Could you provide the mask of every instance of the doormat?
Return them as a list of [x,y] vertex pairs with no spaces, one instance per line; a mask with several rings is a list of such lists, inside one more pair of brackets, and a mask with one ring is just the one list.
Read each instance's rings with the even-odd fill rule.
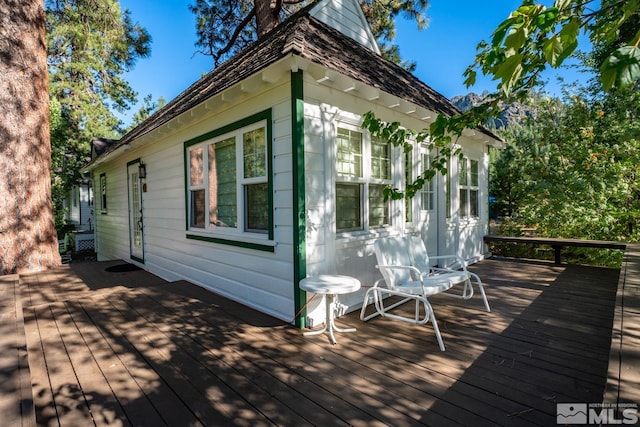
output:
[[141,268],[133,264],[127,263],[123,264],[120,264],[112,266],[105,268],[106,273],[107,272],[129,272],[141,270]]

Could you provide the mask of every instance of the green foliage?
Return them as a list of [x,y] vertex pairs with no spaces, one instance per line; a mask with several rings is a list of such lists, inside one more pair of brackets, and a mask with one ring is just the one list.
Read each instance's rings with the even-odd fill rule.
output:
[[155,112],[160,109],[166,105],[166,99],[163,97],[161,97],[156,101],[153,100],[153,96],[150,94],[143,99],[143,105],[139,109],[132,117],[132,122],[124,131],[125,134],[132,130],[139,125],[150,116]]
[[[468,87],[475,83],[478,72],[491,76],[498,81],[495,93],[487,97],[484,103],[466,112],[452,116],[438,115],[429,128],[421,131],[397,131],[399,124],[385,123],[370,115],[365,118],[363,127],[380,135],[411,135],[422,141],[431,141],[439,148],[448,148],[440,151],[439,156],[456,154],[451,145],[465,128],[473,129],[497,115],[501,105],[517,100],[523,101],[539,83],[539,75],[547,66],[560,67],[568,57],[576,53],[580,32],[586,32],[595,44],[598,55],[593,55],[602,81],[597,90],[612,91],[626,87],[635,87],[640,76],[638,49],[640,42],[640,0],[602,1],[598,10],[592,10],[590,6],[600,4],[594,0],[557,0],[551,8],[534,4],[532,0],[524,0],[521,6],[497,27],[490,42],[482,41],[479,45],[475,62],[464,72],[465,83]],[[567,166],[562,153],[555,152],[551,146],[532,142],[523,156],[530,155],[539,162],[547,162],[547,174],[557,168],[561,170]],[[446,174],[446,159],[436,162],[432,169]],[[571,187],[564,191],[581,190],[581,181],[572,181]],[[393,189],[389,193],[394,197],[412,196],[410,190],[404,195]],[[574,143],[575,152],[584,152],[585,148]],[[540,198],[548,193],[548,188],[541,188]],[[512,186],[513,198],[520,191]],[[424,176],[412,184],[417,188]],[[554,128],[544,129],[553,134]],[[507,205],[516,201],[506,199]],[[394,144],[399,145],[401,140],[395,140]]]
[[90,152],[91,137],[97,136],[114,138],[120,134],[122,123],[111,110],[126,111],[136,100],[136,93],[121,76],[133,67],[138,58],[149,55],[151,38],[145,29],[133,22],[128,10],[121,11],[118,0],[47,0],[45,4],[52,127],[51,125],[53,193],[56,217],[61,218],[62,200],[79,178],[79,169],[85,163]]
[[[254,8],[255,0],[228,1],[224,0],[197,0],[188,7],[196,17],[196,34],[198,38],[195,45],[199,53],[210,56],[214,59],[215,66],[239,52],[257,40],[257,29]],[[412,72],[415,68],[415,63],[406,63],[401,58],[398,45],[394,43],[396,32],[395,20],[399,15],[416,22],[419,29],[426,28],[428,21],[424,13],[428,6],[428,0],[360,0],[360,4],[384,57],[402,66]],[[276,0],[270,4],[280,11],[280,19],[308,4],[310,0]]]
[[[513,94],[524,95],[537,84],[540,72],[548,66],[558,67],[578,49],[579,34],[584,31],[595,45],[616,45],[602,60],[600,71],[601,82],[605,90],[630,85],[640,77],[640,33],[637,23],[640,6],[640,0],[607,0],[600,2],[593,0],[556,0],[552,7],[534,4],[532,0],[524,0],[521,6],[495,29],[491,43],[483,42],[478,46],[478,53],[474,64],[465,71],[466,85],[474,84],[478,71],[498,79],[497,91],[507,98]],[[622,30],[630,26],[635,28],[621,39]],[[595,11],[591,8],[600,6]]]
[[[244,18],[248,16],[253,11],[253,0],[234,1],[214,0],[196,0],[195,4],[189,4],[189,10],[196,15],[196,32],[198,39],[195,44],[199,53],[213,57],[216,66],[257,40],[257,32],[254,20],[243,23]],[[235,37],[235,44],[228,44]]]
[[580,96],[571,98],[565,104],[553,99],[537,99],[535,118],[523,127],[503,131],[501,135],[509,142],[509,147],[501,153],[492,165],[491,190],[502,215],[508,215],[512,218],[504,232],[513,233],[520,227],[536,225],[538,234],[543,236],[625,241],[639,241],[640,231],[637,226],[640,218],[640,97],[638,85],[604,93],[599,83],[595,82],[580,91]]

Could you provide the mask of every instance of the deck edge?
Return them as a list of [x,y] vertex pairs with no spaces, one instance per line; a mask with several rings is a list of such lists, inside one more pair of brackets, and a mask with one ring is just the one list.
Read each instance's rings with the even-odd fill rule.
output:
[[638,331],[640,327],[640,244],[629,244],[626,249],[620,273],[616,298],[616,304],[612,332],[612,337],[607,382],[603,396],[603,404],[631,404],[640,405],[640,357],[640,335]]

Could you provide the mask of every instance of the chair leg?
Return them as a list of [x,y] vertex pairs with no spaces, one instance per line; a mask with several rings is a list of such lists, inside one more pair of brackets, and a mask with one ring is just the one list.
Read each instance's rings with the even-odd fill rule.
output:
[[[371,288],[366,291],[363,299],[363,303],[360,316],[360,319],[364,321],[370,320],[370,319],[379,315],[378,308],[377,297],[377,293],[375,288]],[[368,316],[364,316],[369,303],[370,295],[369,297],[370,292],[373,292],[374,305],[375,309],[374,313]]]
[[472,298],[474,293],[472,283],[470,278],[464,282],[464,286],[462,295],[462,299],[466,300]]
[[474,277],[477,283],[482,296],[485,307],[487,312],[491,312],[490,308],[481,279],[480,278],[477,274],[473,273],[469,273],[470,275]]
[[429,316],[431,320],[438,343],[441,351],[445,351],[445,346],[444,346],[440,331],[438,326],[437,323],[434,312],[431,305],[430,304],[426,298],[424,299],[425,307],[425,308],[429,310],[430,314]]

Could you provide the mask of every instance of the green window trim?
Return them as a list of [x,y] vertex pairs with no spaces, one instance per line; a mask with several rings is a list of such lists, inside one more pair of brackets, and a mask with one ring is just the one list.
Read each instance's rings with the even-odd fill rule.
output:
[[299,287],[299,282],[306,277],[307,272],[306,257],[306,220],[305,197],[304,124],[304,92],[303,71],[291,72],[291,99],[292,139],[293,195],[293,238],[294,242],[293,265],[294,308],[297,315],[294,319],[295,326],[303,329],[306,325],[306,309],[307,299],[306,292]]
[[186,237],[187,239],[220,244],[256,250],[266,252],[275,253],[275,245],[271,245],[248,242],[231,239],[198,235],[192,234],[187,234]]
[[[266,165],[259,165],[266,168],[266,182],[261,182],[267,185],[267,206],[266,233],[247,229],[246,225],[244,230],[239,230],[238,235],[244,237],[236,240],[231,236],[221,236],[210,230],[203,228],[202,233],[211,233],[211,237],[192,234],[186,234],[188,239],[204,241],[266,251],[273,252],[276,245],[255,243],[248,243],[242,239],[255,234],[267,234],[268,241],[273,241],[274,234],[273,192],[272,115],[271,108],[193,138],[184,142],[185,204],[185,229],[188,233],[195,227],[191,224],[193,200],[189,193],[201,191],[199,186],[194,188],[190,174],[190,162],[192,162],[191,147],[230,133],[235,132],[263,121],[265,122],[266,158]],[[248,178],[241,182],[236,183],[236,187],[242,191],[249,185],[262,184],[249,181],[255,178]],[[247,212],[237,214],[243,216],[245,223],[247,222]],[[253,152],[247,154],[253,157]],[[203,182],[202,189],[206,188]],[[203,145],[203,153],[209,149],[205,150]],[[255,216],[254,212],[250,213]],[[207,159],[209,154],[207,151]]]

